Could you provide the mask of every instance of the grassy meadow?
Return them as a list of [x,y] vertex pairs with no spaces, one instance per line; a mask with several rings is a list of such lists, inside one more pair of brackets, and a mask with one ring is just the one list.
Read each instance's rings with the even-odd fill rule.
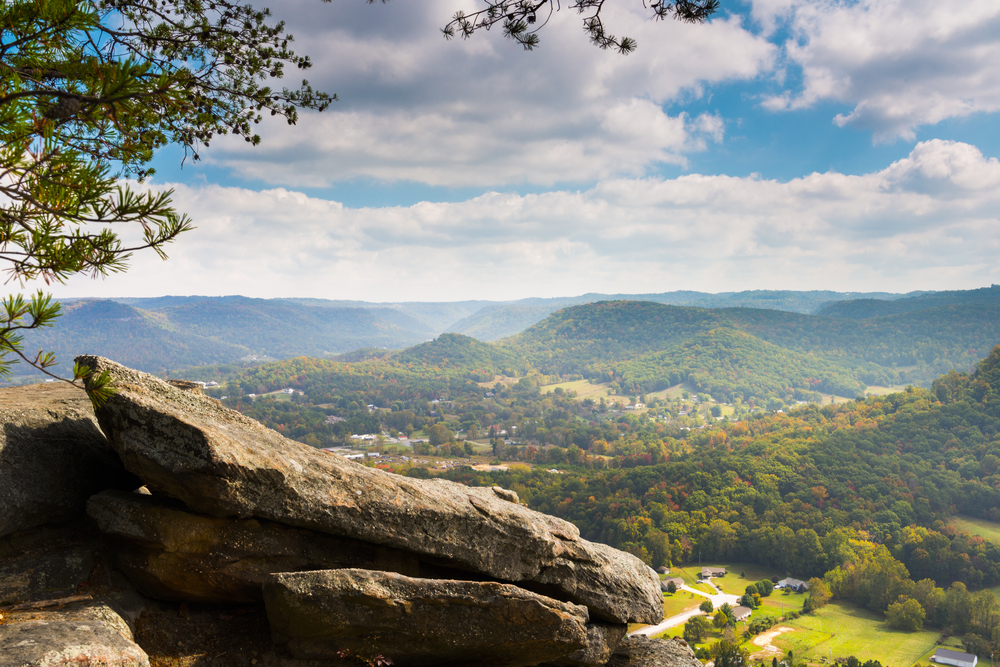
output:
[[987,540],[1000,544],[1000,524],[987,520],[966,516],[957,516],[950,519],[948,523],[960,530],[975,535],[977,535]]
[[[924,659],[932,653],[940,636],[938,631],[905,632],[891,629],[885,624],[881,615],[851,605],[832,603],[813,613],[779,625],[793,629],[772,639],[772,644],[784,653],[791,649],[797,657],[816,662],[854,655],[863,661],[874,659],[889,667],[908,667]],[[748,649],[760,649],[747,644]]]
[[576,392],[576,399],[581,401],[588,398],[598,401],[603,397],[609,406],[619,401],[624,405],[629,405],[630,401],[630,396],[609,393],[609,383],[594,384],[587,380],[573,381],[547,385],[540,388],[542,394],[552,393],[557,388],[561,388],[565,391],[571,391]]

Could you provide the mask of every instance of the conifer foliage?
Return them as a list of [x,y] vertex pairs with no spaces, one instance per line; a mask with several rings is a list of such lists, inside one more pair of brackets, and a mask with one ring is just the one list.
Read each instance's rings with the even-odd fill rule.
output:
[[[292,52],[282,23],[270,21],[270,13],[232,0],[13,0],[0,4],[0,256],[11,279],[61,282],[78,273],[97,277],[125,270],[131,254],[149,249],[164,257],[164,246],[193,227],[191,219],[173,209],[170,192],[150,192],[120,179],[146,179],[154,150],[171,143],[179,144],[193,161],[217,134],[235,134],[256,145],[261,139],[251,130],[265,111],[295,123],[298,108],[325,109],[334,97],[314,91],[305,80],[297,90],[271,90],[265,80],[280,78],[286,65],[307,69],[311,61]],[[0,314],[0,374],[9,374],[11,352],[43,371],[55,362],[51,354],[25,355],[18,331],[50,325],[59,312],[59,305],[40,292],[33,299],[7,298]]]

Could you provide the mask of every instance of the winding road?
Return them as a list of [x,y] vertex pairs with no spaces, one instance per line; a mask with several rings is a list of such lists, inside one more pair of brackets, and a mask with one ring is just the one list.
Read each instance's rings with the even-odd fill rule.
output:
[[[655,625],[647,626],[638,629],[628,634],[652,637],[668,629],[684,623],[694,616],[703,613],[696,608],[670,617]],[[708,584],[717,592],[712,595],[683,584],[679,590],[693,593],[711,600],[716,610],[726,602],[735,607],[739,605],[739,596],[722,593],[712,581],[708,579],[701,582]]]

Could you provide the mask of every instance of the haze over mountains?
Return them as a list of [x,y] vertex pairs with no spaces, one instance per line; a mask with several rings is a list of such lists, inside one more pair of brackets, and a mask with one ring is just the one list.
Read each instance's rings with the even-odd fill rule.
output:
[[[969,367],[1000,340],[1000,285],[976,290],[911,294],[765,291],[713,294],[694,292],[618,295],[589,294],[575,297],[498,302],[480,301],[386,303],[308,299],[256,299],[238,296],[223,297],[173,296],[108,300],[79,299],[64,301],[64,314],[53,328],[26,334],[27,349],[52,351],[65,361],[82,352],[102,355],[150,372],[301,356],[328,357],[363,348],[400,349],[427,341],[444,332],[463,334],[487,342],[522,334],[504,343],[545,373],[580,374],[597,364],[614,364],[621,379],[634,388],[660,386],[671,369],[689,368],[692,356],[702,359],[709,348],[744,350],[735,356],[757,357],[800,370],[804,377],[819,376],[831,362],[865,385],[895,381],[925,383],[949,369]],[[646,304],[628,308],[593,304],[614,301]],[[840,393],[853,391],[855,380],[840,389]]]

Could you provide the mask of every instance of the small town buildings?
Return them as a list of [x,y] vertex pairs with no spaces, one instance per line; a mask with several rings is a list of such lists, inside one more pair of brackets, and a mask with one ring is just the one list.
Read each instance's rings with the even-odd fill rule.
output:
[[750,617],[751,613],[751,609],[747,607],[743,606],[738,606],[733,609],[733,616],[734,620],[738,622],[746,620]]
[[935,653],[929,660],[941,664],[953,665],[957,667],[975,667],[978,661],[978,657],[972,654],[950,650],[943,648],[938,648]]
[[713,577],[724,577],[726,574],[726,568],[721,568],[703,567],[701,571],[701,578],[705,579]]
[[668,574],[670,573],[670,569],[665,566],[661,566],[655,569],[658,574]]

